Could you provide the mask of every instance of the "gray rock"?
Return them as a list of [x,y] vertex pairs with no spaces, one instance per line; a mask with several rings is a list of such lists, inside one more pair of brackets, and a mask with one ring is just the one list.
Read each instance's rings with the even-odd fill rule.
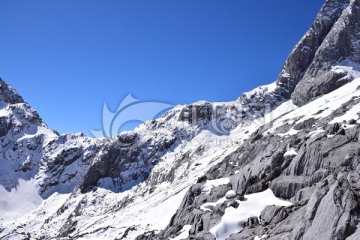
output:
[[268,224],[277,224],[288,216],[288,214],[284,207],[278,206],[267,206],[261,213],[261,217],[260,217],[262,222],[267,225]]
[[245,225],[245,226],[249,228],[253,228],[259,225],[259,219],[256,217],[250,217],[247,221]]
[[0,78],[0,101],[10,104],[25,103],[23,99],[11,86],[6,83]]
[[[328,0],[322,8],[310,29],[296,46],[286,61],[279,76],[277,81],[278,85],[282,87],[282,94],[288,97],[293,93],[299,82],[301,82],[304,78],[305,73],[315,61],[316,55],[324,40],[340,17],[344,8],[349,4],[349,0]],[[302,95],[298,94],[299,86],[292,97],[296,104],[304,103],[307,98]]]
[[230,201],[227,205],[229,207],[238,208],[240,204],[235,200]]
[[[359,56],[360,46],[357,41],[360,28],[359,22],[360,10],[358,6],[360,2],[356,0],[350,1],[327,1],[314,24],[312,28],[308,33],[309,35],[320,30],[327,30],[318,35],[321,37],[320,45],[316,49],[314,57],[309,59],[310,63],[302,73],[298,84],[297,84],[291,97],[294,103],[301,106],[318,97],[332,91],[354,79],[354,76],[347,72],[339,72],[331,71],[332,67],[337,65],[341,65],[345,60],[356,64],[360,62]],[[328,7],[332,9],[331,15],[324,13]],[[346,10],[342,10],[346,7]]]

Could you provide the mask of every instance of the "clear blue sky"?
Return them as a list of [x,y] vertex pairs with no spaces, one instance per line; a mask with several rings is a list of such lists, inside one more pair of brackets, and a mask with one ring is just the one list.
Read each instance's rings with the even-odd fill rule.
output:
[[324,1],[320,0],[303,1],[295,0],[259,0],[255,1],[231,0],[51,0],[2,0],[0,4],[0,76],[7,82],[14,86],[20,93],[39,113],[48,125],[61,133],[70,132],[83,132],[89,135],[89,129],[101,128],[101,115],[103,103],[108,101],[110,108],[115,109],[123,97],[130,93],[139,99],[162,101],[175,104],[190,103],[198,100],[219,101],[235,100],[242,92],[250,90],[256,86],[273,82],[277,77],[280,69],[289,53],[311,24]]

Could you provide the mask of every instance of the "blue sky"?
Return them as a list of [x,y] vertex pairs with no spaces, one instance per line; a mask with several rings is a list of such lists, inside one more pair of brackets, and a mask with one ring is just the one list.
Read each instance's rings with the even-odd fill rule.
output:
[[33,1],[19,0],[0,1],[0,76],[17,89],[20,93],[39,113],[48,125],[61,133],[72,132],[83,132],[90,135],[89,130],[102,128],[102,109],[104,102],[108,102],[110,108],[115,110],[120,101],[129,93],[143,101],[160,101],[175,104],[190,103],[198,100],[219,101],[234,101],[242,92],[250,90],[256,86],[273,82],[277,77],[286,57],[311,24],[324,1],[272,0],[243,1],[239,0],[106,0],[37,0]]

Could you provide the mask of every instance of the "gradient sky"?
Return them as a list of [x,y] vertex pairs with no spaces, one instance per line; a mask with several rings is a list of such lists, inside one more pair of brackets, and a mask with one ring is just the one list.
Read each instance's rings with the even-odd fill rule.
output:
[[313,21],[324,0],[301,1],[297,0],[260,0],[254,1],[232,0],[36,0],[0,0],[0,76],[7,82],[14,86],[29,104],[36,109],[48,125],[61,133],[72,132],[83,132],[89,135],[89,129],[100,129],[102,125],[102,109],[104,102],[108,103],[111,109],[115,110],[122,99],[129,93],[143,101],[160,101],[175,104],[191,103],[198,100],[219,101],[234,101],[242,92],[250,90],[256,86],[273,82],[277,77],[285,59]]

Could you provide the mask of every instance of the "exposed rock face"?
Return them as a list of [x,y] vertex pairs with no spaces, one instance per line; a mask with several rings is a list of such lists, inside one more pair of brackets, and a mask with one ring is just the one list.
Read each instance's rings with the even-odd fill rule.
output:
[[335,23],[339,18],[345,8],[349,3],[350,0],[343,0],[339,1],[335,0],[327,0],[323,6],[311,27],[305,35],[295,47],[284,65],[278,78],[277,83],[285,89],[284,94],[289,98],[296,86],[303,78],[305,73],[309,67],[314,61],[315,56],[319,48],[328,34],[331,30]]
[[[359,45],[360,29],[359,21],[360,15],[360,1],[352,0],[345,8],[340,16],[329,31],[316,52],[314,58],[309,66],[306,70],[302,79],[296,87],[292,97],[296,105],[303,105],[319,96],[330,92],[352,80],[356,77],[352,72],[345,69],[334,71],[334,67],[338,65],[353,65],[353,68],[358,69],[360,61],[360,43]],[[328,21],[327,19],[323,17],[323,21]],[[338,9],[336,12],[340,12]]]
[[[0,108],[1,112],[0,119],[0,151],[2,163],[1,162],[2,168],[0,176],[0,184],[9,189],[16,187],[18,178],[29,179],[34,176],[42,154],[34,153],[39,150],[47,137],[51,137],[50,134],[56,136],[55,132],[49,130],[49,136],[45,136],[45,134],[38,133],[38,130],[42,130],[47,129],[47,127],[34,109],[33,109],[26,103],[23,100],[14,89],[3,81],[0,79]],[[25,134],[29,137],[24,138]],[[22,154],[26,152],[29,154]]]
[[20,103],[24,103],[24,101],[20,95],[10,86],[1,79],[0,80],[0,102],[12,104]]
[[[277,86],[273,91],[266,91],[254,95],[253,102],[265,102],[272,105],[290,98],[290,96],[296,106],[301,106],[316,98],[332,91],[336,89],[359,76],[357,72],[360,70],[360,45],[358,41],[360,32],[360,28],[358,22],[360,14],[359,2],[354,0],[327,0],[308,31],[295,47],[289,56],[284,65],[276,82]],[[240,100],[244,99],[243,95]]]
[[42,197],[47,198],[55,192],[64,193],[70,193],[79,184],[92,161],[95,156],[95,152],[102,148],[100,141],[88,138],[81,134],[74,135],[70,134],[61,136],[56,132],[48,128],[35,110],[30,107],[14,89],[0,79],[0,91],[1,95],[0,104],[0,151],[1,157],[0,184],[9,190],[17,186],[20,179],[28,180],[35,179],[36,184]]
[[[323,119],[309,118],[303,121],[297,119],[284,121],[284,125],[277,125],[276,131],[269,135],[265,134],[275,122],[265,126],[252,135],[237,151],[226,157],[226,161],[222,162],[207,173],[205,179],[215,179],[227,177],[231,178],[231,185],[217,187],[212,191],[223,193],[219,196],[205,195],[199,191],[204,183],[193,185],[167,229],[158,235],[158,239],[174,237],[184,225],[192,225],[189,235],[189,239],[215,239],[209,230],[218,224],[227,206],[239,207],[227,201],[212,207],[210,212],[201,210],[201,206],[208,202],[216,202],[230,189],[235,191],[239,200],[246,194],[254,193],[269,188],[279,197],[291,200],[294,205],[289,208],[270,206],[262,211],[260,225],[255,221],[248,222],[242,232],[233,235],[228,239],[252,239],[256,236],[268,235],[267,239],[354,239],[358,236],[357,225],[359,221],[359,210],[358,191],[356,185],[359,173],[357,174],[359,146],[358,142],[359,126],[356,120],[349,119],[348,124],[353,124],[350,128],[340,123],[329,124],[330,120],[337,116],[341,116],[359,102],[358,95],[337,108],[334,112]],[[360,1],[329,1],[324,5],[311,28],[295,48],[287,60],[277,82],[277,86],[274,91],[257,94],[256,102],[267,98],[278,99],[291,97],[295,104],[302,106],[320,97],[337,89],[358,77],[359,49],[359,30]],[[288,147],[296,148],[296,156],[286,155]],[[318,128],[323,129],[310,138],[308,132],[316,132]],[[296,134],[282,135],[292,129],[296,130]],[[321,115],[326,109],[319,109],[315,115]],[[239,100],[247,99],[244,94]]]
[[[359,1],[353,0],[343,0],[339,1],[331,0],[327,0],[310,29],[294,49],[285,64],[278,79],[279,86],[286,86],[293,101],[296,105],[301,106],[316,98],[332,91],[352,80],[358,76],[351,69],[359,69],[359,58],[360,46],[358,41],[360,32],[359,21],[360,12],[359,5]],[[349,68],[336,68],[344,65],[352,66]]]
[[[312,122],[305,119],[306,114],[299,120],[294,115],[300,116],[312,109],[313,114],[320,110],[316,108],[334,97],[330,95],[313,102],[312,105],[297,109],[295,114],[290,113],[261,128],[233,153],[226,157],[226,160],[213,167],[202,179],[217,179],[226,177],[230,178],[230,184],[214,187],[209,195],[200,191],[205,182],[198,183],[192,186],[167,229],[158,235],[159,239],[175,237],[178,231],[185,225],[192,225],[189,239],[216,239],[209,231],[218,224],[226,209],[230,207],[237,208],[245,200],[243,195],[259,192],[270,188],[277,197],[290,200],[294,206],[288,207],[267,206],[261,213],[260,222],[250,219],[242,232],[233,234],[229,239],[252,239],[256,236],[268,235],[268,239],[345,239],[355,234],[360,218],[358,197],[360,193],[358,184],[359,174],[360,147],[359,142],[360,124],[350,119],[347,124],[328,124],[335,118],[344,115],[349,108],[360,103],[360,92],[354,90],[355,97],[328,114],[316,118],[316,124],[304,127],[293,135],[289,130],[284,135],[281,123],[286,124],[290,121],[295,121],[294,126],[301,123]],[[214,205],[208,212],[200,207],[209,202],[218,202],[230,189],[236,192],[234,198],[239,204],[231,205],[232,198]],[[348,89],[356,88],[360,83],[358,78]],[[341,91],[336,91],[334,96],[338,96]]]

